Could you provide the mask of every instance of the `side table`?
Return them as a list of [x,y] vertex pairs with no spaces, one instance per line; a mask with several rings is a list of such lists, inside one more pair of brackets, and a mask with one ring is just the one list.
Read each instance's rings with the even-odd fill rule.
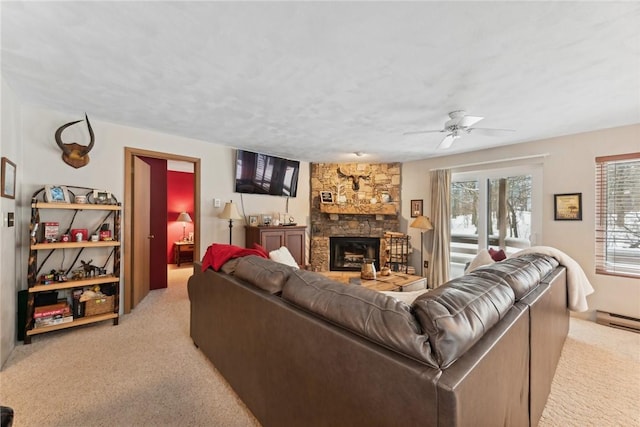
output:
[[193,262],[193,258],[194,244],[193,242],[185,241],[175,241],[174,244],[174,261],[179,267],[182,261],[189,262]]

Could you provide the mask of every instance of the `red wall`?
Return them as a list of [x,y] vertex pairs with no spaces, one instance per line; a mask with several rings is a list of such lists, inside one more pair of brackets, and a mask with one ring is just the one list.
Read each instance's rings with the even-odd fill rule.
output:
[[[187,172],[167,171],[167,263],[174,263],[173,250],[173,243],[182,239],[183,233],[183,223],[175,221],[181,212],[186,211],[191,217],[193,222],[196,220],[194,213],[194,174]],[[194,230],[194,223],[186,223],[186,235],[188,239],[189,232]]]

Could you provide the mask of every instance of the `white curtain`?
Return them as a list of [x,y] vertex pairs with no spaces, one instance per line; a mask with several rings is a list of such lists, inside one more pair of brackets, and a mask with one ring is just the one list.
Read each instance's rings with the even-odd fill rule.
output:
[[431,193],[431,200],[430,211],[432,216],[431,220],[433,225],[431,254],[432,258],[428,276],[428,283],[430,288],[435,288],[443,284],[449,280],[450,258],[450,197],[451,175],[450,170],[435,170],[430,173]]

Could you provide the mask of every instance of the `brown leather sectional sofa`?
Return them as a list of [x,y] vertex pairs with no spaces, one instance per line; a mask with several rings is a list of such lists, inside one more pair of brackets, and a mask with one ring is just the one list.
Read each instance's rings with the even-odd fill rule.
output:
[[409,305],[390,296],[355,285],[344,285],[312,272],[299,270],[252,255],[227,262],[219,273],[196,264],[188,285],[191,308],[191,337],[263,426],[536,426],[542,412],[568,328],[566,272],[553,258],[532,254],[483,267],[424,294]]

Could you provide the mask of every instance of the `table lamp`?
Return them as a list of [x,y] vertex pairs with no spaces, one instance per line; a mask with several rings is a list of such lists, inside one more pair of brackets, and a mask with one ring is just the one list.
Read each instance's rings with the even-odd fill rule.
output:
[[421,215],[417,217],[410,225],[411,228],[415,228],[420,229],[421,241],[421,246],[420,250],[421,256],[421,265],[420,263],[421,271],[421,276],[424,276],[424,259],[423,255],[424,251],[423,238],[424,232],[428,231],[433,229],[433,226],[429,218]]
[[219,218],[224,219],[229,219],[229,244],[232,245],[232,234],[233,220],[238,220],[243,219],[238,212],[236,205],[231,201],[230,202],[226,202],[223,211],[219,216]]
[[183,234],[182,241],[186,241],[186,223],[191,223],[192,221],[191,217],[190,217],[189,213],[185,212],[181,212],[176,220],[176,221],[184,223],[183,224]]

